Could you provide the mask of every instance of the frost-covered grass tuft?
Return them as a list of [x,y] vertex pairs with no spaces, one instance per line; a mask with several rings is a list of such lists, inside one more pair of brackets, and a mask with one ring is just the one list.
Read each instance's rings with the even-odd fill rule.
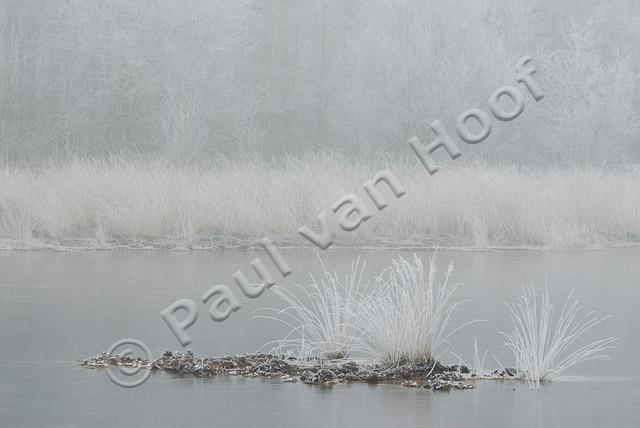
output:
[[509,333],[501,333],[506,337],[505,346],[514,354],[516,361],[516,368],[532,389],[539,388],[541,382],[552,380],[570,367],[586,361],[608,357],[602,352],[613,347],[612,343],[617,340],[612,337],[591,342],[576,348],[576,343],[581,336],[610,316],[598,317],[591,312],[587,313],[582,321],[578,319],[582,307],[577,299],[572,300],[573,291],[568,295],[558,319],[554,320],[554,308],[547,289],[540,295],[540,307],[534,285],[528,289],[523,289],[523,295],[514,303],[506,303],[513,323],[513,331]]
[[296,356],[301,361],[309,358],[326,359],[350,358],[355,353],[365,355],[377,362],[389,365],[412,363],[432,362],[437,359],[439,349],[447,344],[447,337],[461,327],[450,329],[450,317],[461,302],[453,300],[453,295],[460,284],[451,284],[450,279],[453,269],[453,263],[449,264],[443,282],[436,284],[435,253],[429,260],[429,265],[426,269],[422,261],[416,254],[412,262],[400,257],[371,282],[362,279],[365,265],[359,258],[352,264],[351,270],[341,281],[337,273],[328,271],[324,264],[322,276],[317,279],[312,276],[311,284],[291,290],[281,287],[272,287],[286,305],[283,309],[269,308],[262,309],[256,317],[269,318],[283,323],[291,329],[283,339],[268,343],[262,348],[269,348],[273,352]]
[[323,272],[319,278],[311,277],[311,283],[306,286],[296,285],[296,292],[276,285],[272,288],[287,306],[281,309],[265,308],[257,311],[255,318],[265,318],[275,320],[287,325],[290,329],[285,338],[267,344],[262,348],[271,347],[270,351],[275,353],[293,355],[301,361],[311,358],[324,359],[335,359],[348,358],[357,347],[355,335],[358,327],[358,302],[362,300],[362,290],[368,285],[362,281],[366,263],[358,259],[352,263],[350,272],[341,280],[336,272],[328,271],[321,259]]
[[453,295],[460,284],[452,284],[450,280],[454,264],[450,263],[443,280],[440,284],[436,284],[435,252],[427,268],[416,254],[412,262],[400,257],[392,262],[392,266],[385,270],[379,278],[373,291],[364,302],[360,311],[360,339],[364,350],[376,360],[389,365],[405,363],[431,362],[438,358],[438,350],[445,344],[447,337],[461,327],[449,330],[450,317],[461,301],[453,301]]

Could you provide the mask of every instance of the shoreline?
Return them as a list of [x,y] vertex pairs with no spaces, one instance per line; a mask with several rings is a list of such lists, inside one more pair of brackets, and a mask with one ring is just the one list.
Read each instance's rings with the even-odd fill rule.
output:
[[491,379],[495,380],[516,379],[516,369],[496,371],[490,375],[477,375],[464,365],[444,365],[438,362],[408,363],[392,366],[373,364],[359,364],[351,360],[329,361],[308,360],[302,365],[296,358],[263,353],[215,357],[198,357],[188,350],[183,353],[179,352],[164,351],[161,357],[154,359],[131,358],[127,356],[113,355],[103,352],[78,362],[79,366],[92,369],[105,369],[117,367],[146,369],[152,372],[164,371],[182,376],[211,377],[216,376],[241,376],[251,378],[278,379],[285,383],[295,383],[299,382],[316,385],[331,385],[341,383],[400,384],[405,387],[416,387],[429,388],[435,391],[447,391],[451,389],[473,389],[475,380]]
[[[175,253],[190,252],[258,251],[262,248],[259,244],[259,238],[236,241],[234,245],[181,245],[175,242],[167,241],[141,241],[137,243],[115,244],[98,243],[88,240],[75,240],[60,242],[35,239],[33,240],[22,240],[0,239],[0,251],[49,252],[79,252],[102,251],[151,251]],[[403,242],[395,244],[378,244],[374,242],[357,242],[337,241],[330,249],[346,251],[352,250],[365,251],[388,250],[443,250],[461,252],[516,251],[544,252],[549,251],[567,252],[576,251],[602,251],[626,248],[640,248],[640,242],[632,241],[611,242],[572,247],[499,245],[494,245],[485,247],[464,245],[445,245],[436,243],[432,240],[428,241]],[[314,251],[319,249],[315,246],[311,245],[294,245],[289,241],[276,239],[273,243],[282,251]]]

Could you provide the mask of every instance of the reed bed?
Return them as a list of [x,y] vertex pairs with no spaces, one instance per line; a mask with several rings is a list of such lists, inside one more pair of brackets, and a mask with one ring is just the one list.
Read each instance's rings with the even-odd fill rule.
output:
[[[210,249],[250,246],[266,235],[277,244],[298,247],[312,245],[296,232],[302,224],[318,230],[317,213],[328,211],[330,228],[339,246],[431,246],[473,248],[504,247],[546,248],[579,248],[638,244],[640,236],[640,169],[630,166],[607,170],[591,167],[540,170],[480,163],[465,164],[453,162],[444,165],[438,174],[431,176],[412,159],[401,160],[386,158],[360,162],[333,153],[269,161],[256,157],[232,160],[222,159],[207,167],[195,167],[159,160],[128,159],[121,157],[105,159],[77,159],[37,166],[0,165],[0,246],[5,248],[74,247],[100,248],[133,247]],[[353,232],[341,231],[329,206],[347,193],[356,193],[375,215]],[[392,170],[408,192],[398,200],[381,184],[381,190],[390,203],[384,211],[377,211],[361,185],[382,169]]]

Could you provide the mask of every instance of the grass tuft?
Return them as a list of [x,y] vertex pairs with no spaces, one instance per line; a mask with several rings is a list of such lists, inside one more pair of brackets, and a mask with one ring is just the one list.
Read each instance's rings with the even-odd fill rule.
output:
[[452,284],[450,280],[453,270],[453,261],[449,264],[442,283],[436,284],[435,252],[427,268],[419,257],[414,254],[413,263],[401,257],[393,261],[392,266],[386,269],[377,280],[375,288],[363,305],[359,313],[361,330],[360,335],[362,347],[371,356],[382,363],[391,365],[409,363],[431,362],[437,359],[439,349],[447,343],[446,339],[464,325],[449,331],[450,316],[463,301],[454,301],[453,296],[460,284]]
[[312,358],[325,359],[340,359],[349,357],[357,347],[355,335],[358,324],[358,303],[362,295],[362,289],[367,285],[363,283],[363,273],[367,263],[359,258],[352,263],[350,271],[342,281],[336,272],[329,272],[320,258],[323,271],[319,279],[311,275],[311,282],[308,286],[295,285],[296,293],[278,285],[271,288],[287,305],[284,309],[266,308],[257,311],[265,315],[255,315],[254,318],[265,318],[275,320],[291,328],[284,339],[267,343],[264,347],[273,346],[272,352],[293,355],[302,361]]
[[592,312],[587,313],[582,321],[578,319],[582,307],[577,299],[572,300],[573,290],[567,297],[557,322],[554,322],[554,308],[547,289],[541,294],[539,307],[535,286],[531,285],[528,289],[523,289],[523,295],[514,303],[505,302],[509,310],[514,330],[509,333],[500,332],[506,337],[505,346],[514,354],[519,375],[526,380],[532,389],[538,389],[542,382],[549,381],[558,376],[567,369],[577,364],[596,359],[608,357],[602,352],[610,348],[617,339],[612,337],[591,342],[573,350],[574,346],[582,335],[605,320],[610,316],[598,317]]

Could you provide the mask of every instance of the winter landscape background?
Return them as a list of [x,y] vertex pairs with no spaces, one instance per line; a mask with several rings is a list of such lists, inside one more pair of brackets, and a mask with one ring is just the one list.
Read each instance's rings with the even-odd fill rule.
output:
[[[343,245],[406,245],[432,243],[457,247],[519,247],[580,248],[638,242],[640,223],[637,194],[640,126],[638,78],[640,9],[633,1],[556,3],[549,1],[516,2],[483,0],[464,3],[408,1],[343,2],[299,1],[195,1],[185,5],[170,1],[118,2],[116,7],[95,2],[30,2],[5,0],[0,5],[2,67],[0,71],[0,245],[6,248],[120,247],[211,248],[246,246],[264,235],[293,246],[307,245],[295,232],[343,194],[356,191],[381,168],[390,169],[408,186],[408,194],[355,233],[342,236]],[[479,145],[460,144],[464,154],[454,164],[442,150],[433,154],[444,166],[440,176],[428,177],[406,143],[414,134],[427,143],[434,137],[428,125],[437,119],[455,136],[454,119],[473,106],[489,112],[487,101],[493,90],[506,85],[525,87],[515,82],[515,62],[528,53],[538,71],[534,76],[546,93],[538,103],[525,91],[525,110],[514,122],[494,122],[491,136]]]

